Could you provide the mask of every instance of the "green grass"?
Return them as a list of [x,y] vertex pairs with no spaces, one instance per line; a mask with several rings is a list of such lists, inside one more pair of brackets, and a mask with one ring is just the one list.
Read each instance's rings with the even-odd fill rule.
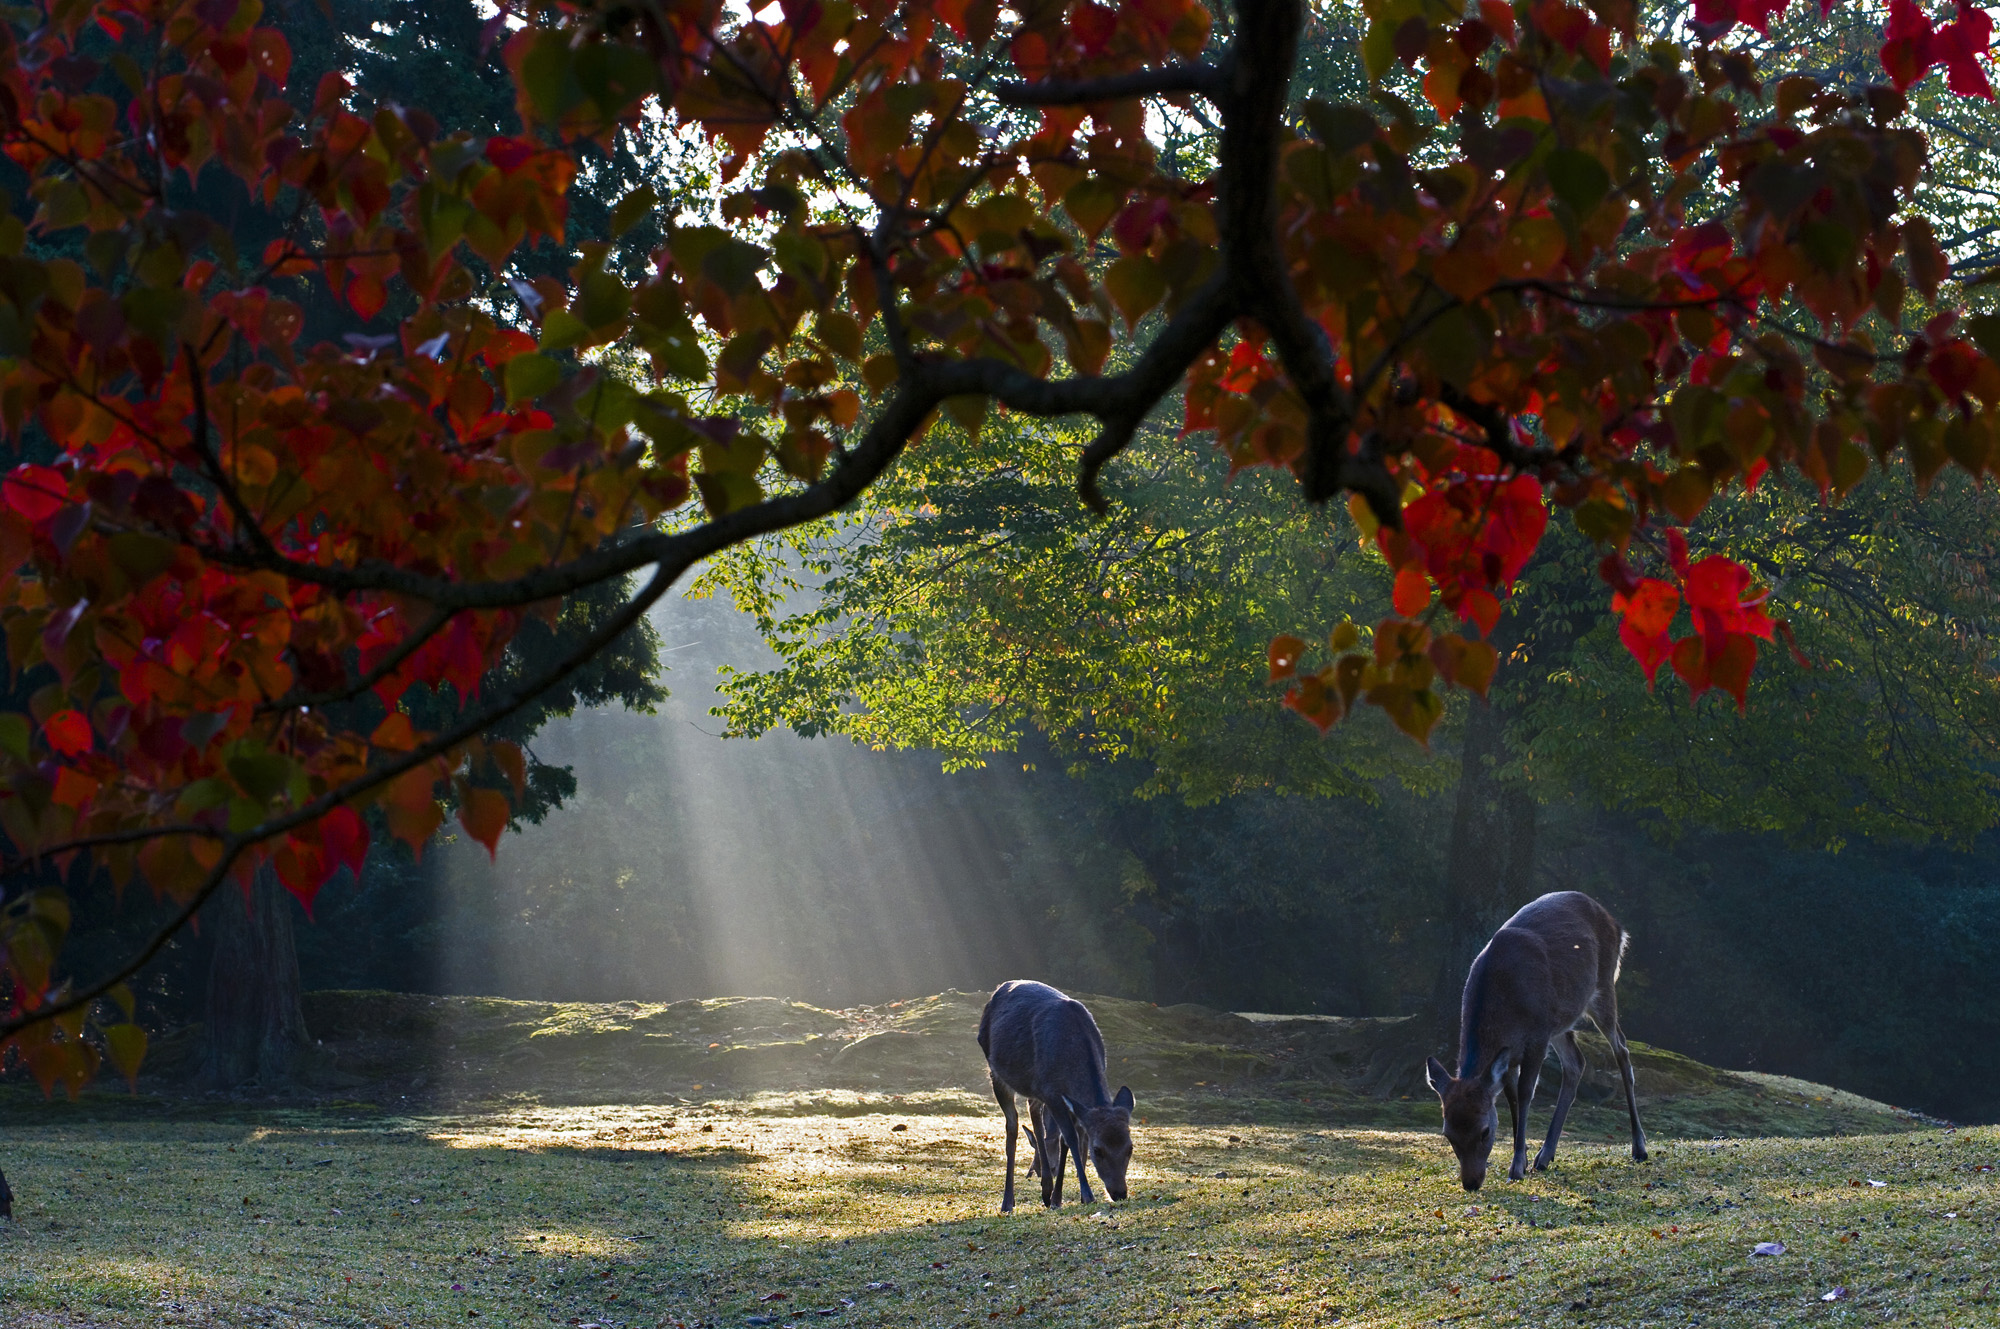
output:
[[[1430,1094],[1405,1084],[1424,1054],[1402,1021],[1269,1019],[1093,997],[1116,1079],[1138,1089],[1140,1123],[1130,1202],[1043,1213],[1021,1179],[1022,1210],[1002,1219],[1000,1126],[973,1037],[982,996],[963,992],[838,1012],[769,999],[594,1006],[364,993],[310,995],[308,1024],[322,1035],[292,1102],[240,1103],[186,1092],[196,1031],[168,1034],[134,1098],[102,1088],[75,1105],[0,1086],[0,1159],[19,1197],[17,1225],[0,1225],[0,1327],[601,1326],[896,1325],[1538,1325],[1996,1325],[1995,1246],[2000,1132],[1956,1130],[1820,1085],[1716,1070],[1663,1050],[1634,1047],[1654,1161],[1628,1160],[1623,1105],[1600,1042],[1555,1171],[1469,1197],[1459,1189]],[[1786,1255],[1752,1259],[1751,1246],[1772,1239]]]
[[[189,1120],[193,1106],[99,1099],[46,1109],[6,1095],[0,1157],[20,1200],[16,1225],[0,1224],[0,1322],[8,1326],[740,1326],[761,1315],[775,1325],[1551,1325],[1990,1325],[2000,1321],[1996,1270],[2000,1129],[1931,1129],[1830,1138],[1656,1139],[1654,1161],[1636,1166],[1599,1122],[1568,1144],[1551,1173],[1466,1196],[1435,1131],[1328,1125],[1260,1101],[1190,1100],[1173,1124],[1143,1113],[1128,1204],[997,1215],[1002,1168],[997,1111],[967,1092],[939,1091],[902,1098],[828,1093],[605,1107],[532,1106],[444,1115],[229,1108],[226,1122]],[[1783,1256],[1752,1258],[1760,1241],[1783,1241]]]

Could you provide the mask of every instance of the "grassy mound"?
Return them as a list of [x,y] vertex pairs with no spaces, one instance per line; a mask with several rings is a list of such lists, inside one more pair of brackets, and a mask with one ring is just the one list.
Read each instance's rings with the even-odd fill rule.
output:
[[[890,1100],[927,1110],[983,1113],[993,1110],[975,1032],[986,994],[950,991],[914,1000],[837,1011],[773,998],[726,998],[668,1003],[577,1004],[333,990],[307,994],[307,1025],[321,1040],[304,1072],[304,1095],[399,1111],[513,1101],[576,1105],[736,1099],[767,1113],[859,1111]],[[1287,1120],[1389,1128],[1429,1128],[1436,1119],[1436,1100],[1419,1086],[1406,1095],[1379,1096],[1383,1065],[1411,1074],[1424,1057],[1405,1020],[1251,1015],[1087,996],[1105,1036],[1113,1081],[1131,1085],[1152,1121]],[[1716,1070],[1665,1050],[1634,1044],[1637,1078],[1649,1132],[1664,1136],[1802,1136],[1912,1129],[1923,1119],[1871,1101],[1799,1081]],[[1608,1047],[1592,1034],[1581,1038],[1590,1067],[1570,1129],[1576,1137],[1610,1141],[1625,1135],[1623,1102]],[[199,1034],[189,1030],[165,1041],[141,1085],[167,1095],[192,1066]]]

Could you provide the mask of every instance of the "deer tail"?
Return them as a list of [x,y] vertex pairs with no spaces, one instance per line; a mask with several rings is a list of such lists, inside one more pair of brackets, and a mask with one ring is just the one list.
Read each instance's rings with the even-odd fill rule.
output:
[[1622,970],[1622,962],[1629,947],[1631,939],[1629,932],[1621,929],[1617,959],[1614,965],[1614,983]]

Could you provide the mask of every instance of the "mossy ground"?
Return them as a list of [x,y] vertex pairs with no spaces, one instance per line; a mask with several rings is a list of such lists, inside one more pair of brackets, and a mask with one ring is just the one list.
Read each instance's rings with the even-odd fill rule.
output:
[[[74,1106],[0,1088],[0,1161],[19,1195],[16,1224],[0,1224],[0,1326],[100,1326],[423,1326],[1102,1325],[1989,1325],[2000,1323],[2000,1128],[1946,1129],[1819,1086],[1721,1072],[1650,1049],[1640,1060],[1654,1160],[1635,1166],[1626,1151],[1622,1104],[1601,1094],[1579,1106],[1553,1172],[1463,1193],[1428,1100],[1366,1097],[1353,1087],[1386,1026],[1237,1021],[1213,1012],[1103,1009],[1116,1075],[1143,1087],[1130,1201],[1042,1212],[1023,1177],[1019,1212],[1000,1217],[1001,1125],[989,1098],[966,1087],[964,999],[952,995],[860,1013],[695,1002],[676,1008],[521,1009],[529,1004],[345,999],[347,1047],[368,1046],[381,1075],[346,1057],[347,1096],[278,1104],[94,1091]],[[493,1063],[529,1040],[563,1045],[532,1077],[500,1077]],[[564,1065],[623,1101],[589,1106]],[[383,1007],[415,1035],[358,1019]],[[760,1062],[731,1050],[785,1046]],[[638,1037],[674,1045],[647,1060]],[[1764,1241],[1784,1242],[1783,1256],[1753,1257]],[[1546,1124],[1547,1090],[1530,1126]]]

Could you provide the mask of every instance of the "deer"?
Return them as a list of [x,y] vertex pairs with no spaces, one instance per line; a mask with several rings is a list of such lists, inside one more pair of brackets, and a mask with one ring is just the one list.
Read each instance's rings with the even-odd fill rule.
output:
[[1585,1065],[1573,1031],[1587,1013],[1609,1042],[1620,1069],[1630,1121],[1633,1160],[1644,1163],[1649,1155],[1636,1104],[1636,1083],[1630,1055],[1618,1017],[1615,988],[1629,938],[1606,908],[1585,893],[1567,891],[1546,894],[1522,907],[1502,925],[1472,963],[1462,997],[1458,1075],[1453,1076],[1434,1055],[1427,1060],[1427,1081],[1441,1099],[1444,1132],[1458,1159],[1461,1184],[1468,1193],[1479,1190],[1485,1178],[1497,1126],[1497,1097],[1505,1092],[1515,1140],[1509,1180],[1521,1181],[1526,1173],[1526,1118],[1549,1045],[1554,1041],[1563,1079],[1546,1139],[1534,1160],[1535,1171],[1545,1171],[1554,1160],[1558,1139],[1580,1083]]
[[1045,1207],[1060,1207],[1065,1154],[1074,1159],[1082,1203],[1094,1203],[1085,1164],[1087,1156],[1113,1202],[1127,1199],[1126,1176],[1132,1152],[1131,1115],[1136,1102],[1129,1086],[1109,1093],[1104,1043],[1096,1022],[1084,1004],[1045,984],[1025,979],[1002,983],[983,1009],[977,1040],[986,1058],[994,1093],[1006,1120],[1006,1179],[1001,1212],[1013,1211],[1020,1099],[1028,1100],[1030,1119],[1028,1133],[1035,1155],[1028,1174],[1040,1177]]

